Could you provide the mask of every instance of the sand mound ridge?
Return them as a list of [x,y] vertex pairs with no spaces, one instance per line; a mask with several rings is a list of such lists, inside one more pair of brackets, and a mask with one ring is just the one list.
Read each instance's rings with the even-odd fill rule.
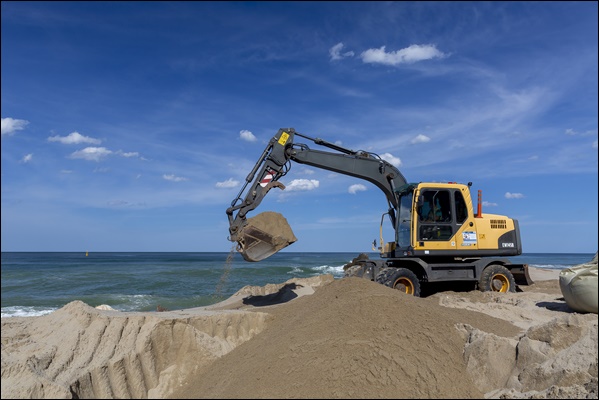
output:
[[260,312],[229,311],[205,312],[184,317],[171,312],[137,313],[98,310],[79,301],[75,301],[48,315],[39,317],[2,319],[2,398],[143,398],[161,395],[172,390],[171,385],[203,365],[211,362],[257,334],[263,329],[268,315]]
[[132,313],[95,309],[81,302],[73,302],[51,314],[40,317],[2,318],[2,398],[385,398],[597,398],[597,315],[572,313],[555,294],[556,288],[533,285],[523,293],[444,292],[427,298],[415,298],[361,278],[333,279],[330,274],[307,279],[292,279],[282,284],[243,288],[226,301],[211,306],[177,311]]
[[273,320],[268,322],[268,328],[252,340],[235,349],[233,357],[222,357],[200,373],[196,380],[183,390],[176,392],[174,397],[242,398],[246,397],[279,398],[420,397],[474,398],[483,396],[468,377],[462,356],[464,341],[455,327],[455,322],[444,315],[444,309],[438,306],[431,308],[429,302],[400,293],[373,282],[358,278],[335,280],[310,296],[301,298],[272,310]]

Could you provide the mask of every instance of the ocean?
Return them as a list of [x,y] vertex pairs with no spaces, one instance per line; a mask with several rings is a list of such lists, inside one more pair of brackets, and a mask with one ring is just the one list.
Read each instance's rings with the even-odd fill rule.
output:
[[[254,263],[247,262],[237,253],[216,252],[180,253],[157,252],[37,252],[1,252],[1,317],[44,315],[62,307],[71,301],[80,300],[93,307],[105,304],[119,311],[156,311],[158,307],[174,310],[210,305],[228,298],[246,285],[261,286],[271,283],[278,284],[295,277],[303,278],[330,273],[336,278],[342,278],[344,265],[358,255],[357,253],[312,253],[280,252],[262,261]],[[513,263],[525,263],[535,267],[551,269],[562,269],[590,261],[595,253],[562,254],[558,253],[529,253],[510,258]],[[378,253],[371,253],[369,258],[378,259]]]

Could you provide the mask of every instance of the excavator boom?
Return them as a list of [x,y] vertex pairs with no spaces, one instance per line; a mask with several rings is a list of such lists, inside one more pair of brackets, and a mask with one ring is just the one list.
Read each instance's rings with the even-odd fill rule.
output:
[[[292,161],[367,180],[379,187],[385,193],[389,206],[391,219],[397,206],[397,196],[395,189],[406,184],[405,178],[395,167],[375,154],[362,151],[354,151],[318,138],[312,138],[297,132],[292,128],[282,128],[269,142],[253,168],[246,178],[245,183],[227,211],[229,222],[230,241],[238,243],[237,249],[247,261],[259,261],[268,257],[293,243],[297,240],[286,219],[279,213],[265,212],[248,219],[247,214],[258,206],[269,191],[275,187],[284,190],[285,186],[278,180],[289,171],[288,163]],[[334,152],[312,150],[306,144],[294,143],[295,136],[302,137],[322,146],[336,151]]]

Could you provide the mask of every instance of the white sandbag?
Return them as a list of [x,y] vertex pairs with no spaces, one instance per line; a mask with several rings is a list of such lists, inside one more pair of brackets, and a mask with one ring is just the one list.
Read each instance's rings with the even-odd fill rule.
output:
[[582,312],[598,313],[598,265],[595,257],[592,262],[573,267],[567,268],[561,271],[559,277],[560,288],[567,305],[575,311]]

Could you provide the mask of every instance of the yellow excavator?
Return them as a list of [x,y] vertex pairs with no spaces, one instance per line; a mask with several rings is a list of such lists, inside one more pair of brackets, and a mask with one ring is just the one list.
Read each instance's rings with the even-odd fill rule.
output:
[[[522,247],[518,221],[507,216],[482,213],[482,196],[479,190],[477,209],[474,209],[470,192],[471,184],[426,182],[408,183],[397,168],[374,153],[348,149],[333,143],[296,132],[293,128],[281,128],[270,141],[247,177],[239,193],[226,211],[229,221],[229,240],[237,243],[237,250],[247,262],[257,262],[274,254],[297,240],[287,221],[280,213],[267,211],[247,219],[247,213],[255,209],[272,188],[286,189],[280,180],[289,170],[292,161],[366,180],[378,187],[385,195],[389,209],[382,214],[380,230],[380,246],[373,242],[373,250],[380,251],[380,259],[374,260],[362,253],[345,267],[345,277],[355,276],[365,278],[419,297],[422,288],[430,282],[474,282],[481,291],[514,292],[518,285],[532,284],[526,264],[514,264],[507,257],[521,255]],[[395,233],[393,240],[386,243],[383,237],[383,226],[387,220]],[[296,143],[297,136],[334,151],[313,150],[306,143]]]

